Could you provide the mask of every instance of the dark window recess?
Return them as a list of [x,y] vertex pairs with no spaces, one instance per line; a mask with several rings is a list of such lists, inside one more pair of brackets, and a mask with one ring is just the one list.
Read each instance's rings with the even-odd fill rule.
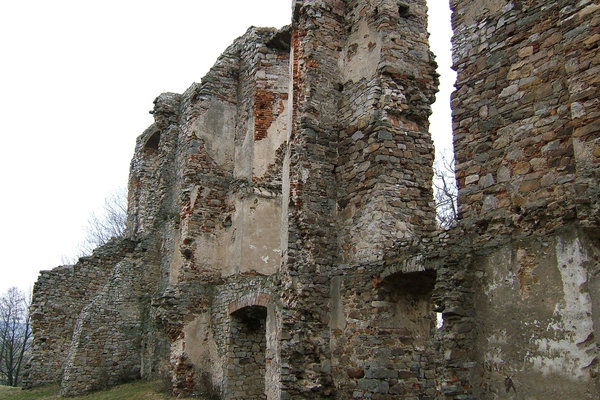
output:
[[147,140],[144,146],[144,152],[148,154],[149,153],[154,153],[158,152],[160,140],[160,133],[156,132]]
[[291,43],[291,26],[286,26],[273,35],[271,39],[266,43],[267,47],[268,47],[277,51],[285,52],[289,52]]
[[[433,311],[433,305],[432,295],[436,280],[436,275],[435,271],[428,270],[426,271],[405,273],[399,272],[383,279],[378,287],[377,299],[389,305],[387,310],[380,312],[377,325],[380,329],[384,329],[397,335],[410,337],[410,342],[418,348],[427,348],[427,344],[432,340],[432,334],[436,325],[436,315]],[[406,340],[402,339],[407,344]]]
[[384,290],[393,288],[392,290],[397,291],[402,294],[414,297],[429,296],[433,290],[436,280],[436,272],[432,270],[428,270],[424,271],[404,273],[400,272],[387,277],[383,281],[384,285],[383,286]]
[[399,6],[399,13],[400,17],[407,18],[409,15],[409,5],[405,3],[400,3]]
[[254,331],[261,327],[261,320],[265,320],[267,316],[267,311],[266,307],[260,306],[248,306],[238,310],[234,311],[231,315],[238,319],[236,320],[246,326],[250,331]]

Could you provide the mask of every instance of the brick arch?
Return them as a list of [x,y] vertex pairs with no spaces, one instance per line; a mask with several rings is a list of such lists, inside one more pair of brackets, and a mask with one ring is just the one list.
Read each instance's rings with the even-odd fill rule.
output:
[[228,303],[228,314],[232,314],[241,309],[251,306],[260,306],[267,307],[270,301],[270,295],[263,293],[251,293],[253,294],[244,295],[241,299]]

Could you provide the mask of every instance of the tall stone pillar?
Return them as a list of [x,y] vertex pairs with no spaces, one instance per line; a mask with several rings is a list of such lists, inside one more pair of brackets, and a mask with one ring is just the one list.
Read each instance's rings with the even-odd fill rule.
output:
[[336,190],[335,170],[337,159],[337,101],[339,97],[338,85],[340,73],[337,60],[343,37],[344,3],[340,1],[295,1],[292,26],[291,70],[292,74],[291,101],[291,122],[288,135],[288,146],[283,169],[283,226],[282,249],[284,256],[282,271],[282,293],[281,398],[328,397],[332,392],[330,369],[328,315],[329,272],[336,260],[335,208]]
[[281,383],[281,398],[327,397],[332,395],[330,332],[330,282],[332,277],[374,262],[382,262],[398,240],[416,237],[435,228],[431,186],[433,151],[427,123],[437,84],[433,57],[428,48],[425,1],[414,1],[408,5],[389,0],[368,1],[310,0],[294,2],[291,57],[291,108],[287,151],[283,168],[282,270]]

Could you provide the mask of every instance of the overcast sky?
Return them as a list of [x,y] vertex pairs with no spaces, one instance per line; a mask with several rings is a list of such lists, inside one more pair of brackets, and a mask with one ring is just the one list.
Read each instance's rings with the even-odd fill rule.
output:
[[[163,92],[182,92],[205,74],[222,51],[251,25],[280,27],[291,22],[291,0],[231,0],[211,1],[185,0],[158,1],[152,0],[21,0],[0,2],[0,185],[0,295],[11,285],[28,290],[36,280],[39,271],[59,266],[63,257],[71,257],[84,234],[85,225],[91,211],[101,209],[105,196],[126,185],[130,160],[133,154],[135,138],[153,122],[149,111],[156,96]],[[451,144],[449,98],[455,76],[450,70],[450,14],[447,0],[429,0],[431,41],[443,78],[431,126],[437,149]]]

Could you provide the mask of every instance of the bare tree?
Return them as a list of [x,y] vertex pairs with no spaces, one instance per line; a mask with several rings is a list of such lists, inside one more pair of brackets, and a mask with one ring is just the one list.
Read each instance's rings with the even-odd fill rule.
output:
[[98,213],[91,212],[88,220],[84,238],[80,243],[77,249],[75,257],[63,256],[61,260],[62,264],[73,264],[77,262],[78,258],[90,255],[96,248],[107,243],[110,239],[122,237],[125,229],[127,214],[127,192],[125,188],[120,188],[106,198],[102,209]]
[[458,216],[458,207],[457,203],[458,197],[458,190],[455,175],[455,160],[453,156],[442,155],[440,158],[436,159],[434,166],[434,177],[433,182],[434,196],[436,204],[436,216],[439,227],[444,230],[449,229],[457,224]]
[[29,308],[30,302],[18,288],[12,286],[0,299],[0,383],[10,386],[18,386],[21,382],[23,367],[27,361],[31,339],[31,334]]
[[120,188],[105,199],[103,208],[99,214],[92,212],[89,219],[85,238],[81,246],[82,253],[89,254],[97,247],[107,243],[110,239],[120,237],[123,235],[125,227],[127,215],[127,193],[124,188]]

